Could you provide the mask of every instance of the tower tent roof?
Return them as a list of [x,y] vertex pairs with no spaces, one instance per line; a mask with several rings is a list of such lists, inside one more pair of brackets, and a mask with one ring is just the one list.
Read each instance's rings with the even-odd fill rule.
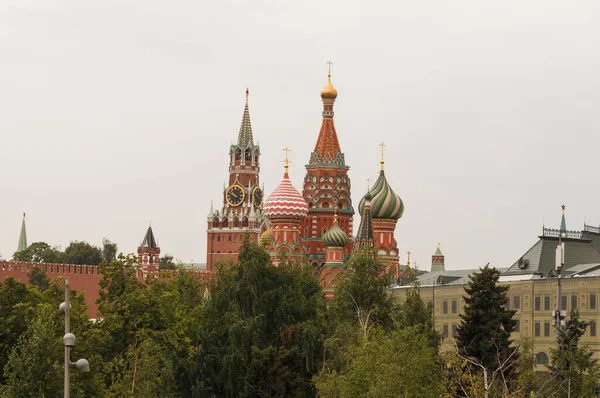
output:
[[249,90],[247,88],[246,93],[246,99],[244,111],[242,120],[238,136],[238,146],[243,149],[254,146],[252,129],[251,124],[249,112],[248,98],[249,94]]
[[149,226],[147,231],[142,242],[141,247],[146,247],[146,246],[152,249],[157,248],[158,248],[158,246],[151,226]]
[[21,229],[18,244],[17,252],[21,252],[26,250],[28,246],[27,243],[26,225],[25,222],[25,213],[23,213],[23,216]]
[[322,123],[317,141],[313,152],[311,153],[310,164],[317,164],[324,163],[345,166],[345,161],[340,146],[333,119],[334,114],[333,109],[333,104],[337,96],[337,92],[331,83],[329,74],[327,84],[321,93],[323,104],[323,116]]

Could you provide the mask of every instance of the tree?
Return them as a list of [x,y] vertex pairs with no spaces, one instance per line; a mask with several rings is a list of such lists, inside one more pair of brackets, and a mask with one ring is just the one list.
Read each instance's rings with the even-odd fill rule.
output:
[[269,254],[246,237],[241,246],[238,262],[221,266],[215,280],[210,283],[210,297],[203,307],[197,340],[199,345],[191,362],[189,371],[190,387],[186,396],[252,397],[257,396],[302,397],[314,395],[314,387],[311,381],[318,368],[321,356],[321,337],[324,331],[323,313],[325,308],[324,298],[314,271],[310,266],[299,264],[282,264],[273,268]]
[[32,262],[39,263],[58,263],[62,262],[62,252],[58,248],[54,248],[45,242],[33,242],[25,251],[17,252],[12,256],[14,261]]
[[434,308],[432,303],[426,302],[421,298],[420,291],[420,287],[417,281],[407,292],[405,301],[401,305],[400,319],[399,323],[401,328],[415,328],[421,334],[426,335],[432,347],[438,350],[441,342],[441,336],[435,327]]
[[442,391],[441,380],[441,369],[437,349],[431,346],[429,336],[416,327],[408,327],[393,332],[389,335],[381,330],[374,332],[372,338],[351,349],[357,353],[348,367],[341,372],[324,372],[317,378],[316,385],[321,397],[351,398],[356,397],[408,397],[439,398]]
[[47,290],[50,286],[50,279],[46,275],[46,274],[42,269],[34,266],[28,274],[28,284],[35,286],[41,290]]
[[473,275],[465,288],[466,296],[462,296],[466,303],[464,313],[460,315],[461,322],[457,329],[457,354],[469,360],[472,365],[483,368],[485,373],[491,374],[500,368],[503,381],[516,377],[514,362],[519,358],[515,348],[511,347],[512,342],[510,337],[516,323],[513,319],[515,311],[504,308],[507,298],[508,286],[501,286],[497,284],[500,275],[499,271],[486,265]]
[[74,241],[65,249],[63,262],[71,264],[88,265],[99,265],[103,258],[102,251],[101,249],[86,242],[82,241]]
[[159,258],[159,270],[176,270],[177,266],[174,261],[174,257],[170,254],[166,254]]
[[5,380],[3,370],[7,364],[10,353],[22,334],[27,330],[27,315],[28,309],[25,303],[31,298],[25,284],[17,281],[10,276],[5,282],[0,284],[0,384]]
[[106,262],[107,263],[111,263],[111,262],[116,260],[118,248],[116,243],[111,242],[109,239],[105,238],[103,239],[102,256],[102,260]]
[[62,395],[63,386],[62,379],[62,335],[58,333],[57,310],[49,304],[41,304],[37,307],[35,317],[12,351],[5,369],[6,385],[3,394],[10,397],[27,397],[31,396],[42,397],[56,397]]
[[551,357],[551,364],[550,368],[558,383],[557,389],[561,392],[561,396],[568,397],[590,397],[595,396],[595,390],[598,385],[598,381],[600,376],[600,370],[596,361],[592,357],[593,354],[589,346],[579,347],[579,342],[585,331],[589,323],[579,319],[579,313],[577,309],[571,309],[570,317],[565,326],[558,329],[558,349],[552,350]]

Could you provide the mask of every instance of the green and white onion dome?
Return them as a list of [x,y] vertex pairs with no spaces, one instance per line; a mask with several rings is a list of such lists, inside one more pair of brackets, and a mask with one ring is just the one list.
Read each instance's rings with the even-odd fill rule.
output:
[[[404,210],[404,205],[401,199],[392,189],[387,181],[383,170],[381,170],[378,178],[373,186],[370,190],[371,200],[371,208],[372,218],[377,219],[398,219],[402,217]],[[359,203],[359,211],[362,216],[364,210],[365,197],[363,197]]]
[[338,226],[337,220],[335,220],[332,228],[325,232],[322,237],[322,240],[326,247],[343,247],[347,245],[349,241],[347,234]]

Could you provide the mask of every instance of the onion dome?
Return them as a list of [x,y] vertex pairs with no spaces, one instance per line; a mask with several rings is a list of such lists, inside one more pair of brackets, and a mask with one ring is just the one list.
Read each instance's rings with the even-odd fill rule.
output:
[[300,193],[294,188],[289,179],[288,170],[287,155],[284,175],[282,180],[278,187],[271,194],[264,203],[263,208],[265,216],[271,220],[276,219],[297,219],[302,220],[308,215],[308,205]]
[[323,234],[322,240],[326,247],[343,247],[347,245],[349,241],[347,234],[338,226],[337,220],[337,216],[335,216],[333,227]]
[[271,243],[273,234],[272,228],[269,228],[260,235],[260,244],[265,247],[269,245]]
[[332,74],[328,74],[328,81],[326,85],[321,91],[321,95],[322,99],[329,99],[334,100],[336,99],[338,94],[336,89],[333,86],[330,79],[331,75]]
[[[372,198],[371,203],[371,209],[372,217],[376,219],[398,219],[402,217],[404,210],[404,205],[401,199],[392,189],[388,183],[384,173],[384,170],[382,169],[378,178],[371,189],[371,194]],[[365,205],[365,197],[359,203],[359,211],[362,215]]]

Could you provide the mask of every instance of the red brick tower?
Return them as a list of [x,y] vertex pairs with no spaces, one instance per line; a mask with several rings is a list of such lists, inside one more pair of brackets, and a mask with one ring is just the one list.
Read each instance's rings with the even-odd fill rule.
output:
[[[338,226],[349,236],[353,235],[353,210],[350,192],[350,180],[347,174],[350,167],[345,164],[345,159],[340,147],[333,120],[334,114],[333,107],[338,91],[332,86],[329,72],[327,85],[321,92],[321,97],[323,102],[322,123],[319,135],[314,150],[311,154],[309,162],[306,166],[306,173],[302,194],[309,207],[308,215],[301,225],[302,236],[301,241],[306,249],[308,259],[314,267],[324,265],[326,261],[326,248],[322,241],[322,235],[334,225],[334,208],[338,207]],[[343,248],[344,258],[350,255],[352,248],[352,241]]]
[[262,211],[263,193],[259,185],[260,157],[260,147],[254,143],[249,113],[248,98],[249,93],[246,89],[246,99],[244,112],[237,143],[230,146],[229,157],[229,182],[223,192],[223,203],[220,210],[215,210],[212,203],[207,219],[207,270],[214,270],[217,262],[229,260],[237,260],[238,251],[245,234],[249,232],[251,240],[258,240],[264,220]]
[[144,278],[146,277],[148,273],[153,273],[159,271],[160,253],[160,249],[155,238],[151,225],[150,224],[141,244],[137,249],[138,257],[138,264],[142,267]]
[[302,195],[294,188],[289,179],[288,169],[289,165],[287,155],[288,149],[286,148],[285,170],[282,181],[265,202],[264,209],[264,213],[270,222],[271,228],[261,238],[261,244],[265,245],[267,250],[271,256],[273,265],[276,267],[284,256],[291,260],[296,259],[303,260],[305,257],[305,249],[300,243],[300,224],[305,218],[308,212],[308,207]]

